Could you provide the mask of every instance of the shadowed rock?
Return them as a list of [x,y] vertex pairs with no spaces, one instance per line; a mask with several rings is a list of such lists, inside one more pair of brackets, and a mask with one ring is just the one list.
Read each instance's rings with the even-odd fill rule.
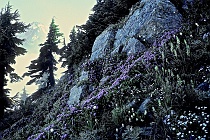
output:
[[97,37],[94,43],[90,60],[92,61],[104,57],[111,49],[111,54],[113,55],[117,53],[125,52],[129,55],[131,53],[136,53],[144,51],[146,47],[145,47],[144,43],[151,45],[166,32],[174,31],[180,28],[182,20],[182,16],[181,15],[173,4],[168,0],[142,0],[139,7],[134,9],[136,10],[131,11],[128,17],[125,21],[121,27],[114,27],[113,25],[108,28]]

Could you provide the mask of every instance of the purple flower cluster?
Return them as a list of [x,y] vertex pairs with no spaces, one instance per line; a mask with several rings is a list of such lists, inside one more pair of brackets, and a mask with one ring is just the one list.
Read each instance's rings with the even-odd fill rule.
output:
[[65,140],[65,139],[68,135],[67,134],[63,134],[61,137],[61,140]]
[[138,78],[142,76],[142,74],[141,74],[135,74],[135,76],[133,77]]
[[153,43],[153,46],[161,47],[162,46],[170,39],[172,38],[170,37],[172,37],[180,30],[176,29],[172,31],[163,32],[165,33],[158,39]]
[[40,133],[37,135],[39,136],[33,135],[27,138],[27,140],[38,140],[44,137],[44,132]]
[[49,131],[53,126],[54,128],[54,124],[49,125],[48,127],[44,128],[45,131]]
[[148,51],[144,52],[144,54],[142,55],[142,59],[146,61],[149,61],[154,59],[155,54],[150,51]]
[[68,74],[68,84],[72,84],[73,80],[73,74]]
[[110,89],[111,89],[117,86],[118,84],[119,86],[120,81],[126,80],[126,79],[130,77],[126,74],[128,73],[122,73],[112,84],[109,88]]
[[95,99],[99,99],[103,96],[107,95],[109,90],[110,90],[119,85],[121,81],[123,81],[127,79],[128,78],[129,78],[128,74],[131,68],[138,62],[144,60],[146,67],[150,65],[150,63],[149,62],[154,59],[155,55],[156,54],[151,51],[146,51],[144,54],[135,60],[134,61],[134,56],[132,55],[128,56],[128,57],[123,65],[121,61],[120,64],[122,65],[118,65],[118,68],[114,70],[116,71],[114,72],[119,72],[121,73],[119,77],[117,77],[114,81],[110,81],[111,86],[109,87],[104,88],[100,90],[99,91],[97,95],[93,96],[94,95],[90,96],[89,97],[85,102],[84,101],[83,107],[91,102],[91,101]]
[[70,110],[70,113],[63,116],[66,117],[67,117],[71,115],[71,114],[83,112],[81,111],[83,110],[79,109],[80,104],[76,104],[78,105],[68,105],[68,109]]
[[70,112],[73,113],[77,110],[77,108],[73,106],[69,106]]
[[[28,140],[38,140],[44,138],[45,138],[45,134],[44,136],[45,132],[40,132],[42,133],[39,133],[35,135],[31,135],[31,136],[26,139]],[[44,131],[48,131],[55,126],[53,125],[55,124],[52,124],[50,125],[45,128],[44,127]]]
[[98,109],[98,106],[96,104],[92,104],[88,106],[85,108],[93,110]]
[[57,115],[57,121],[60,121],[65,114],[64,113],[63,111],[61,114]]
[[91,62],[88,58],[86,61],[87,62],[82,63],[81,67],[84,68],[85,68],[91,65],[92,64],[92,60]]
[[102,89],[101,89],[99,93],[97,95],[93,96],[88,99],[83,103],[83,107],[85,107],[85,105],[89,104],[92,100],[96,99],[100,99],[103,95],[108,93],[106,88]]
[[98,94],[96,97],[98,98],[96,99],[100,99],[106,92],[107,95],[107,93],[106,89],[102,89]]
[[154,60],[155,56],[155,51],[153,54],[151,51],[147,51],[143,53],[145,54],[142,55],[142,59],[144,62],[145,67],[148,68],[149,68],[150,64],[151,65],[150,61],[153,60]]
[[115,70],[118,71],[119,71],[123,73],[128,73],[129,66],[130,60],[131,62],[134,58],[134,56],[133,55],[129,55],[126,61],[123,65],[117,67],[119,67],[119,68]]

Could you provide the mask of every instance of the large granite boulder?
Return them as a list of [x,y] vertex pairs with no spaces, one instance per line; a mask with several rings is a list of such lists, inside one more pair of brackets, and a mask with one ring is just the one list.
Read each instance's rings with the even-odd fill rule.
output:
[[71,105],[78,104],[79,103],[82,92],[82,88],[80,87],[75,86],[70,90],[70,94],[69,99],[67,103],[69,104],[67,105]]
[[148,106],[150,102],[151,104],[151,99],[150,98],[146,98],[142,103],[138,109],[138,113],[139,112],[143,114],[146,112],[144,111],[148,111]]
[[107,53],[107,52],[113,45],[114,38],[115,34],[115,30],[114,29],[110,27],[110,28],[101,33],[96,39],[94,43],[92,48],[92,52],[90,60],[92,61],[97,59],[100,58],[104,57]]
[[[138,9],[133,12],[133,13],[128,19],[125,23],[123,27],[117,31],[115,38],[114,46],[115,50],[121,46],[128,48],[127,46],[130,46],[130,42],[133,42],[134,38],[142,40],[146,42],[151,45],[155,42],[156,39],[162,36],[164,32],[169,31],[173,31],[179,28],[181,24],[182,20],[182,16],[178,12],[178,11],[172,3],[168,0],[142,0]],[[138,46],[142,47],[142,44]],[[144,48],[140,48],[141,51]]]
[[109,52],[106,51],[111,49],[111,54],[121,53],[122,52],[126,52],[127,54],[140,52],[145,50],[146,47],[143,44],[145,43],[151,45],[155,42],[156,39],[161,37],[166,32],[174,31],[180,28],[182,21],[182,17],[174,5],[168,0],[142,0],[139,6],[132,11],[130,13],[127,19],[123,22],[121,27],[112,26],[107,29],[101,34],[97,37],[94,43],[90,60],[96,60],[103,57]]
[[[77,104],[80,102],[81,98],[84,98],[82,97],[86,95],[85,94],[87,91],[89,87],[90,86],[83,84],[85,85],[80,85],[79,84],[75,85],[75,86],[71,88],[70,93],[69,99],[67,103],[68,103],[69,106]],[[81,71],[81,76],[77,79],[79,79],[79,82],[77,83],[83,82],[88,80],[88,72],[86,71]]]

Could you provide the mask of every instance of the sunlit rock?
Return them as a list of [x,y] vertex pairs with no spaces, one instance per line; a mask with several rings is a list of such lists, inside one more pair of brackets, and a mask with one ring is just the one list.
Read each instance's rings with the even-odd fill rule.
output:
[[92,52],[90,60],[93,61],[91,60],[96,60],[96,59],[104,57],[107,53],[108,50],[112,48],[110,47],[113,46],[113,42],[115,34],[115,33],[114,29],[110,28],[111,29],[106,30],[99,35],[96,39],[94,43],[92,48]]
[[117,53],[126,52],[127,54],[140,52],[144,51],[146,47],[144,43],[148,44],[152,46],[156,39],[162,36],[164,32],[176,30],[180,28],[182,21],[182,17],[174,5],[168,0],[142,0],[139,7],[132,11],[121,27],[113,28],[113,25],[100,34],[96,39],[93,46],[90,60],[96,60],[105,56],[111,50],[113,55]]

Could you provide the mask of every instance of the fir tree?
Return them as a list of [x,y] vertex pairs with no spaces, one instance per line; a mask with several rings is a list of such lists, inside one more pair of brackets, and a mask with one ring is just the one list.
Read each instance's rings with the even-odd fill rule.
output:
[[66,46],[65,40],[64,39],[64,44],[63,48],[60,49],[60,53],[61,57],[60,57],[59,61],[62,62],[62,67],[67,67],[69,71],[74,64],[78,64],[80,62],[76,61],[81,59],[80,58],[82,54],[82,53],[78,46],[79,46],[78,41],[78,39],[76,39],[80,36],[77,36],[81,34],[78,33],[78,35],[74,26],[71,32],[70,33],[69,38],[69,42]]
[[40,44],[41,47],[39,57],[35,60],[31,61],[31,63],[29,67],[29,71],[22,76],[29,76],[33,79],[26,84],[28,85],[33,84],[31,83],[35,82],[44,76],[44,73],[46,76],[46,74],[48,75],[47,79],[47,83],[46,87],[52,86],[52,88],[55,84],[54,73],[55,70],[57,70],[56,66],[57,62],[54,57],[53,54],[54,53],[58,54],[59,48],[58,50],[58,45],[60,42],[60,36],[61,38],[63,34],[59,32],[59,30],[58,25],[55,24],[55,20],[53,18],[49,28],[49,32],[47,36],[47,38],[44,44]]
[[9,93],[9,90],[4,88],[7,84],[8,79],[6,79],[6,75],[10,77],[10,82],[17,82],[22,79],[15,72],[14,74],[14,69],[11,65],[16,63],[15,58],[20,55],[24,55],[27,51],[23,48],[19,47],[19,45],[22,45],[24,40],[16,37],[16,34],[25,32],[29,25],[25,25],[24,23],[19,21],[20,16],[17,9],[13,14],[11,11],[12,10],[12,6],[8,3],[6,7],[5,8],[1,10],[0,15],[0,118],[2,118],[4,114],[4,109],[10,105],[9,96],[8,98],[7,93]]

